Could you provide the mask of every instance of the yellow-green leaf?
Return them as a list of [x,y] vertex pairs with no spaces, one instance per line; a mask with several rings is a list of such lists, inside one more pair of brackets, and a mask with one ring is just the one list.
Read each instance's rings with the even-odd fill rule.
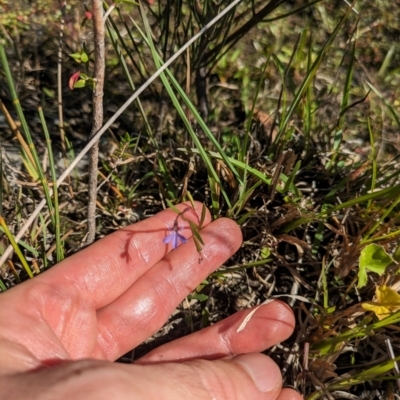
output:
[[366,285],[367,279],[367,271],[374,272],[381,276],[384,273],[387,266],[394,262],[393,258],[385,252],[382,246],[375,244],[369,244],[362,250],[359,261],[358,286],[360,288]]

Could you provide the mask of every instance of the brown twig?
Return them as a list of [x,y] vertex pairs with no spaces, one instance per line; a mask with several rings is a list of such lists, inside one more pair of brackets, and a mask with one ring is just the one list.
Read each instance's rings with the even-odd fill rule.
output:
[[65,17],[66,1],[60,1],[61,12],[61,16],[59,38],[58,56],[57,65],[57,75],[58,103],[58,111],[60,134],[61,144],[64,160],[65,167],[67,167],[66,153],[65,134],[64,124],[63,117],[62,92],[62,57],[63,43],[65,24]]
[[[95,44],[94,54],[95,58],[94,75],[95,85],[93,89],[93,124],[90,139],[101,129],[103,122],[103,92],[104,82],[105,60],[104,27],[102,0],[92,0],[93,7],[92,11],[93,17],[94,40]],[[97,186],[98,163],[99,143],[98,140],[93,146],[90,151],[89,172],[89,177],[88,190],[89,194],[87,228],[88,226],[88,232],[86,240],[86,245],[91,243],[95,240],[96,222],[96,208]]]
[[[65,169],[68,167],[67,150],[65,132],[64,118],[63,109],[63,100],[62,89],[63,91],[62,80],[63,46],[65,25],[65,18],[67,2],[66,0],[60,0],[61,16],[60,24],[59,41],[57,63],[57,87],[58,109],[59,126],[62,154]],[[69,191],[71,196],[73,196],[73,191],[71,183],[70,176],[67,177],[69,185]]]

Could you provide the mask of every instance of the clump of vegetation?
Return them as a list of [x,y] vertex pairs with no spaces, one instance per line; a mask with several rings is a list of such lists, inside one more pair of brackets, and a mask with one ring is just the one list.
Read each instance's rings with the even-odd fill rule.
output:
[[[397,158],[400,149],[399,86],[399,57],[394,40],[400,20],[388,1],[350,5],[345,1],[301,1],[240,2],[207,30],[139,94],[136,90],[165,64],[187,42],[233,2],[227,1],[181,2],[179,9],[169,1],[104,3],[106,18],[106,67],[104,113],[98,173],[96,233],[98,237],[183,200],[200,200],[210,208],[214,217],[229,216],[241,225],[245,241],[239,253],[191,294],[191,312],[181,308],[187,323],[179,333],[203,327],[241,308],[260,304],[269,297],[278,296],[294,308],[298,321],[296,335],[269,353],[284,369],[285,383],[299,389],[307,399],[338,398],[343,392],[367,399],[374,391],[386,399],[395,393],[395,369],[400,302],[398,293],[400,171]],[[2,165],[1,255],[10,242],[14,251],[1,266],[1,290],[5,290],[45,270],[79,248],[86,234],[86,192],[88,179],[85,162],[75,166],[72,160],[86,145],[91,130],[92,94],[97,85],[90,11],[71,1],[64,10],[42,0],[25,9],[16,2],[1,1],[5,11],[0,15],[1,109],[4,116]],[[72,162],[72,173],[61,183],[60,175]],[[168,240],[179,241],[178,226]],[[195,236],[201,255],[201,234]],[[62,94],[62,111],[56,90]],[[27,231],[17,235],[26,222]]]

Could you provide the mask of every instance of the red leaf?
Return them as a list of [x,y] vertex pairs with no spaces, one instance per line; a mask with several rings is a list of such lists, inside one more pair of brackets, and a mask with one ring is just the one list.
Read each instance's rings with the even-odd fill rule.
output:
[[80,71],[77,71],[70,77],[68,86],[72,91],[74,88],[75,83],[77,82],[80,76]]
[[85,11],[85,16],[88,20],[92,19],[93,14],[89,11]]

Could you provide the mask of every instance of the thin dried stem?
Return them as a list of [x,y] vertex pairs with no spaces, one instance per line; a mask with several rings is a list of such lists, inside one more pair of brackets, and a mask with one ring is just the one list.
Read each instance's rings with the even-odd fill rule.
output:
[[[60,3],[61,12],[61,16],[59,38],[58,56],[57,65],[57,86],[58,108],[59,128],[64,167],[67,168],[68,166],[67,153],[65,135],[64,121],[63,108],[62,85],[62,56],[64,35],[65,23],[65,15],[67,3],[66,0],[61,0]],[[69,191],[72,196],[72,187],[73,186],[69,185]],[[68,175],[68,180],[70,178]]]
[[[103,97],[105,62],[104,24],[102,0],[93,0],[93,24],[95,47],[94,51],[95,59],[94,75],[95,81],[95,86],[93,89],[93,124],[90,139],[101,129],[103,122]],[[88,193],[89,191],[88,212],[88,217],[87,222],[88,232],[86,240],[86,245],[91,243],[95,240],[96,226],[96,208],[97,186],[99,142],[96,141],[90,151],[89,174]]]

